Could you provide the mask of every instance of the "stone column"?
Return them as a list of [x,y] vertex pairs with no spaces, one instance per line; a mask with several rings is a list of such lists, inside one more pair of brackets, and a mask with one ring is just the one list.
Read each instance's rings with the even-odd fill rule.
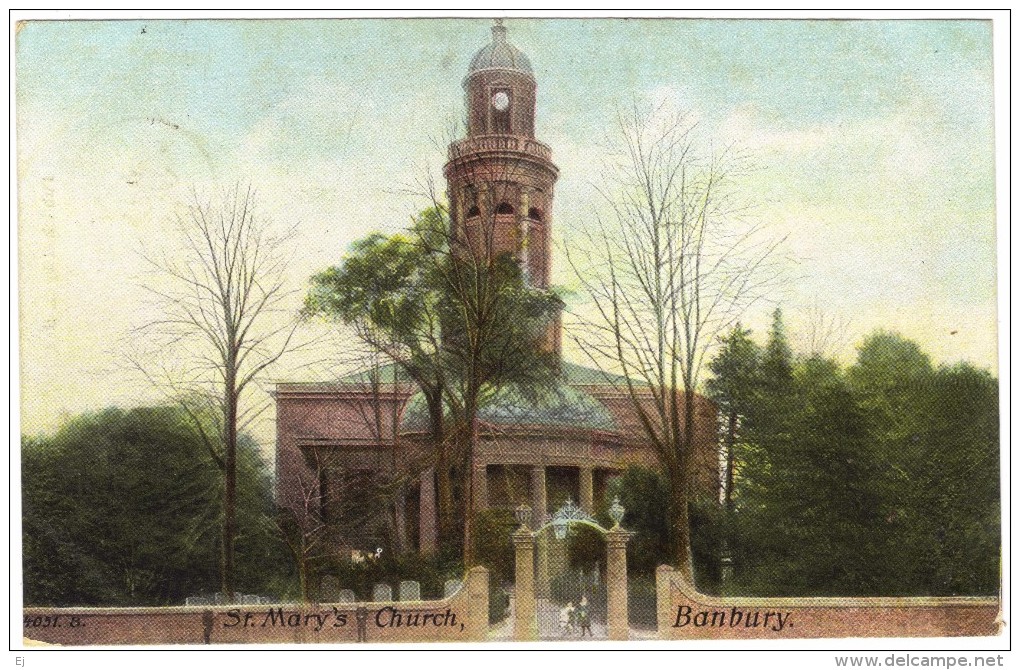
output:
[[594,514],[593,468],[589,467],[579,467],[579,503],[581,508],[589,514]]
[[544,522],[548,511],[545,467],[541,465],[532,466],[531,481],[532,528],[538,529]]
[[527,528],[521,527],[512,535],[515,548],[515,573],[514,640],[538,640],[537,610],[534,575],[535,543],[533,534]]
[[485,464],[475,464],[473,471],[473,478],[472,483],[474,503],[474,508],[475,512],[487,509],[488,505],[487,482],[487,472]]
[[612,640],[627,640],[629,634],[628,611],[627,572],[626,545],[632,533],[617,527],[606,532],[607,554],[607,575],[606,579],[607,595],[607,618],[608,638]]
[[672,582],[673,568],[667,565],[660,565],[656,570],[656,592],[657,614],[657,629],[658,639],[669,639],[670,626],[674,623],[671,619],[672,607]]
[[422,473],[420,477],[419,508],[419,551],[423,554],[433,553],[437,548],[437,513],[435,493],[435,474],[432,468]]
[[[532,468],[531,480],[532,516],[532,529],[539,529],[545,522],[548,511],[546,473],[544,465],[537,465]],[[549,531],[545,531],[542,537],[536,539],[536,554],[537,580],[536,593],[538,597],[548,598],[550,589],[549,564]]]

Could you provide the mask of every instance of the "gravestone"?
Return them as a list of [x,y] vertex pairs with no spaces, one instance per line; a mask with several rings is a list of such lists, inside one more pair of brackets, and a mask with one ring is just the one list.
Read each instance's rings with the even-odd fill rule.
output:
[[350,589],[341,589],[338,594],[337,602],[346,603],[352,603],[357,601],[357,598],[354,592]]
[[230,604],[230,602],[226,595],[222,593],[215,593],[213,602],[215,605]]
[[212,600],[208,597],[204,596],[195,596],[193,597],[187,597],[185,604],[187,606],[206,606],[212,604]]
[[420,583],[412,580],[401,581],[399,587],[399,601],[414,601],[421,600]]
[[373,586],[372,596],[372,600],[376,602],[387,601],[393,601],[392,587],[388,584],[382,583],[378,583]]
[[456,593],[460,590],[462,584],[461,580],[457,579],[450,579],[445,582],[444,587],[444,598],[450,597]]
[[261,598],[259,595],[251,594],[246,594],[241,596],[240,600],[240,604],[245,605],[250,605],[252,604],[257,605],[261,603]]
[[339,579],[334,576],[330,575],[322,578],[319,589],[319,602],[327,603],[336,602],[338,597],[339,587]]

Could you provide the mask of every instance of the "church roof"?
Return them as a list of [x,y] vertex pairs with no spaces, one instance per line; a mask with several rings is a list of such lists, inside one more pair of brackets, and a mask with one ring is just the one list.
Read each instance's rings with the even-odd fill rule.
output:
[[[602,430],[614,430],[615,422],[611,414],[603,404],[581,388],[569,385],[563,377],[550,388],[529,395],[512,385],[502,388],[479,409],[478,418],[483,424],[504,426],[553,426]],[[404,431],[425,430],[428,426],[428,415],[423,396],[419,392],[409,400],[402,417],[400,427]]]
[[532,66],[526,55],[506,40],[506,29],[497,19],[497,23],[492,29],[492,41],[476,53],[472,59],[469,68],[469,75],[480,70],[499,69],[521,72],[533,76]]

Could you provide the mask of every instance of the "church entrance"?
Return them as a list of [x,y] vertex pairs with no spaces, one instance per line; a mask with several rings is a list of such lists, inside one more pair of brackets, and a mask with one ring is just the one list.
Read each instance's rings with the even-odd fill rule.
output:
[[573,523],[559,527],[548,525],[535,535],[535,574],[536,612],[539,640],[593,639],[607,639],[606,620],[607,609],[606,568],[606,545],[604,533],[583,523]]
[[523,504],[514,511],[520,527],[513,533],[515,548],[515,577],[514,638],[519,640],[628,639],[626,543],[631,534],[619,526],[624,510],[617,499],[609,510],[615,525],[608,530],[569,500],[535,531],[530,531],[531,508]]

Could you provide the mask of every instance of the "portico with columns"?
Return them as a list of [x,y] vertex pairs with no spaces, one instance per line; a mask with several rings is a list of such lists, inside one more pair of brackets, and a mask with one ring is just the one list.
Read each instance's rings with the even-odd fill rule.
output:
[[[562,441],[557,441],[555,435],[546,434],[544,438],[510,449],[502,439],[489,442],[482,438],[478,456],[471,470],[475,512],[491,509],[511,511],[522,503],[534,509],[533,524],[537,528],[548,514],[569,500],[588,513],[594,515],[612,478],[620,475],[628,464],[619,459],[624,450],[607,443],[595,455],[589,445],[572,444],[570,436],[562,436]],[[430,469],[421,474],[419,492],[419,535],[423,552],[434,550],[437,534],[437,508],[435,500],[434,470]]]
[[[595,467],[590,464],[558,465],[532,464],[523,466],[511,463],[497,462],[498,463],[477,464],[474,469],[476,510],[495,508],[511,509],[526,501],[539,516],[549,513],[567,497],[590,514],[595,512],[595,482],[597,475],[602,483],[621,472],[619,468]],[[525,468],[528,473],[527,487],[523,494],[517,491],[510,495],[505,485],[500,482],[501,478],[514,476],[506,470]],[[550,490],[550,470],[557,481],[554,497],[559,501],[551,501]],[[604,482],[599,488],[604,490]]]

